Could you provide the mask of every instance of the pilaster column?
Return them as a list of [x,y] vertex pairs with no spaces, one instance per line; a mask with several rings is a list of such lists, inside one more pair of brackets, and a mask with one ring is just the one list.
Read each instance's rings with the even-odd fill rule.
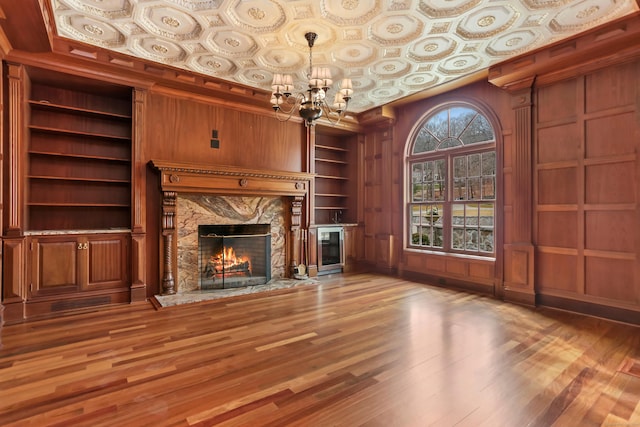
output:
[[515,119],[513,159],[514,181],[513,206],[513,220],[512,241],[505,244],[504,257],[504,299],[515,302],[531,305],[535,305],[534,272],[534,247],[532,242],[533,200],[532,137],[533,110],[532,105],[532,79],[516,90],[512,90],[512,107],[514,111]]

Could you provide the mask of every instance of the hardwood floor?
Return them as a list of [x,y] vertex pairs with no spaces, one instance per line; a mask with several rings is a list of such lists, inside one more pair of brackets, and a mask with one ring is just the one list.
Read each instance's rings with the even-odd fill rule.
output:
[[321,279],[322,283],[271,294],[256,294],[227,301],[171,307],[155,311],[150,304],[129,306],[4,327],[0,355],[0,425],[175,426],[235,425],[239,426],[640,426],[640,376],[640,342],[640,328],[565,312],[521,307],[485,297],[414,283],[391,277],[360,274]]

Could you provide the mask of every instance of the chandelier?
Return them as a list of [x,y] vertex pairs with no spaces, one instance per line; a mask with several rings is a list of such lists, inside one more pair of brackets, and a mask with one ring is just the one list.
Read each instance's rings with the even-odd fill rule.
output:
[[281,121],[286,121],[290,119],[294,111],[298,110],[299,114],[304,120],[306,126],[313,126],[315,121],[324,115],[333,124],[337,124],[344,115],[353,91],[351,79],[346,78],[342,80],[339,90],[335,95],[332,107],[327,103],[326,97],[333,82],[329,68],[325,67],[313,67],[312,58],[312,49],[318,34],[309,32],[304,35],[309,47],[308,89],[302,93],[292,94],[294,87],[292,75],[275,74],[273,78],[271,103],[277,119]]

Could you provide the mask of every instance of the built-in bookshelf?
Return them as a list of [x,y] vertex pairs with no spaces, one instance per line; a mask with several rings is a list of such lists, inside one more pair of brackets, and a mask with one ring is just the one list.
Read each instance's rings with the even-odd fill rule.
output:
[[27,203],[27,229],[32,230],[57,230],[128,229],[131,223],[131,160],[132,110],[131,89],[108,86],[98,86],[93,82],[77,79],[58,79],[41,72],[35,72],[30,81],[28,97],[29,118],[28,122]]
[[351,135],[329,134],[316,134],[315,155],[315,191],[314,198],[315,220],[316,224],[335,224],[355,221],[356,198],[355,185],[357,164],[355,156],[355,144]]

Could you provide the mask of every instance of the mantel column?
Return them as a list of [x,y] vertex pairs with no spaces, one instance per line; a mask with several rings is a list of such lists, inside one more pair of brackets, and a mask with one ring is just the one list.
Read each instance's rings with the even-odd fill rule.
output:
[[163,192],[162,209],[162,225],[163,247],[163,268],[162,291],[162,295],[170,295],[176,293],[174,277],[174,270],[175,266],[174,257],[174,246],[177,244],[175,222],[177,192],[169,191]]
[[304,199],[304,196],[294,196],[291,201],[290,214],[291,220],[289,245],[290,275],[295,274],[295,270],[301,261],[301,243],[307,240],[301,238],[301,233],[305,233],[305,230],[301,229],[302,208]]

